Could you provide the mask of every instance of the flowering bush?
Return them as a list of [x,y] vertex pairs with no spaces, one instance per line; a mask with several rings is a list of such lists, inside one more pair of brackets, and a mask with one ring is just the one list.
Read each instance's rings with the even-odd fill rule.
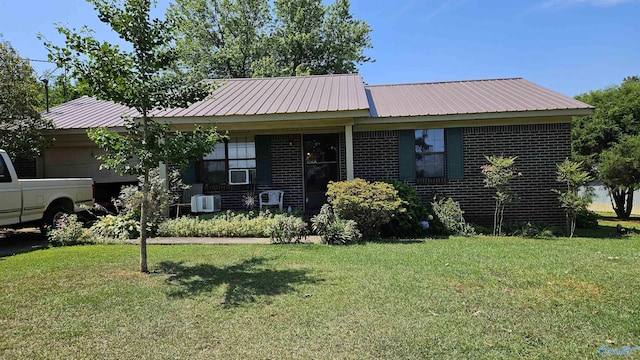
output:
[[64,246],[81,244],[94,243],[98,242],[96,238],[93,237],[91,232],[87,229],[83,228],[83,224],[80,222],[75,214],[65,214],[57,221],[56,228],[50,229],[47,236],[50,243],[55,246]]

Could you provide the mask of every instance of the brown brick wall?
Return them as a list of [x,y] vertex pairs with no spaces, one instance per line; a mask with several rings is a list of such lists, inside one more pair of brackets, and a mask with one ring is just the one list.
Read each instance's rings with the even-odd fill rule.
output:
[[[484,155],[518,156],[516,167],[524,175],[514,180],[512,187],[519,199],[516,204],[508,205],[505,211],[505,222],[527,221],[548,223],[560,226],[564,225],[564,214],[558,207],[556,196],[551,190],[559,185],[555,180],[555,165],[570,156],[570,123],[557,124],[519,125],[475,127],[465,128],[463,133],[464,159],[464,180],[450,180],[442,184],[434,185],[412,183],[425,201],[429,201],[436,192],[450,196],[459,201],[468,221],[484,225],[491,225],[493,217],[494,202],[491,189],[484,188],[480,166],[486,163]],[[369,180],[398,179],[398,160],[397,131],[372,131],[354,133],[355,176]]]
[[354,176],[369,180],[394,179],[398,179],[399,175],[398,154],[398,136],[396,131],[371,131],[367,132],[354,132]]

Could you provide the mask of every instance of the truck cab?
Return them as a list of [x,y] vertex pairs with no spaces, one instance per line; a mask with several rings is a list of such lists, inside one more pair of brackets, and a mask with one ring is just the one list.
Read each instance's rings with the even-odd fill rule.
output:
[[54,226],[62,214],[75,212],[93,207],[93,180],[89,178],[47,179],[38,179],[20,180],[7,153],[0,149],[0,227],[9,227],[16,228],[36,225],[45,226]]

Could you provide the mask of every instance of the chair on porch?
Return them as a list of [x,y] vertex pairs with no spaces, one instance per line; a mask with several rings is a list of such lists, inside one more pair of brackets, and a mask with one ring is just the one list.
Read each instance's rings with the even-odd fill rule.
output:
[[176,207],[176,218],[180,217],[180,212],[181,208],[187,208],[187,215],[191,209],[191,198],[195,195],[199,195],[203,193],[203,183],[197,183],[195,184],[191,184],[190,188],[183,190],[181,199],[180,203],[170,205]]
[[279,190],[271,190],[267,191],[259,192],[259,207],[261,210],[263,206],[278,206],[281,211],[283,210],[283,198],[284,192]]

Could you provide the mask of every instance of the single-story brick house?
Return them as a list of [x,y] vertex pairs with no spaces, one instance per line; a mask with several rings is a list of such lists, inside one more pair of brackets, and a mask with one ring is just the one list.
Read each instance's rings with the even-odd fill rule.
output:
[[[519,156],[516,165],[523,175],[512,183],[519,200],[506,211],[507,221],[540,221],[559,225],[564,223],[564,216],[551,189],[557,188],[555,165],[570,156],[571,116],[591,114],[593,107],[519,78],[368,86],[358,74],[283,78],[225,79],[210,99],[198,102],[185,109],[170,109],[155,113],[155,118],[170,121],[176,130],[191,130],[195,124],[216,126],[220,132],[228,131],[231,139],[184,171],[183,176],[186,183],[204,183],[204,193],[221,195],[223,209],[242,208],[242,195],[272,189],[284,190],[284,204],[311,213],[316,212],[325,200],[327,182],[359,177],[370,181],[392,179],[402,180],[414,186],[427,202],[435,192],[449,195],[459,202],[467,220],[487,224],[493,219],[492,190],[484,188],[480,168],[486,161],[484,155]],[[43,115],[57,125],[55,145],[45,152],[40,176],[92,176],[99,187],[113,188],[136,179],[98,170],[99,163],[94,157],[99,150],[86,136],[86,128],[105,126],[118,130],[124,129],[121,115],[135,116],[135,111],[114,103],[83,97],[53,108]],[[248,169],[252,181],[247,185],[229,184],[229,170]]]

